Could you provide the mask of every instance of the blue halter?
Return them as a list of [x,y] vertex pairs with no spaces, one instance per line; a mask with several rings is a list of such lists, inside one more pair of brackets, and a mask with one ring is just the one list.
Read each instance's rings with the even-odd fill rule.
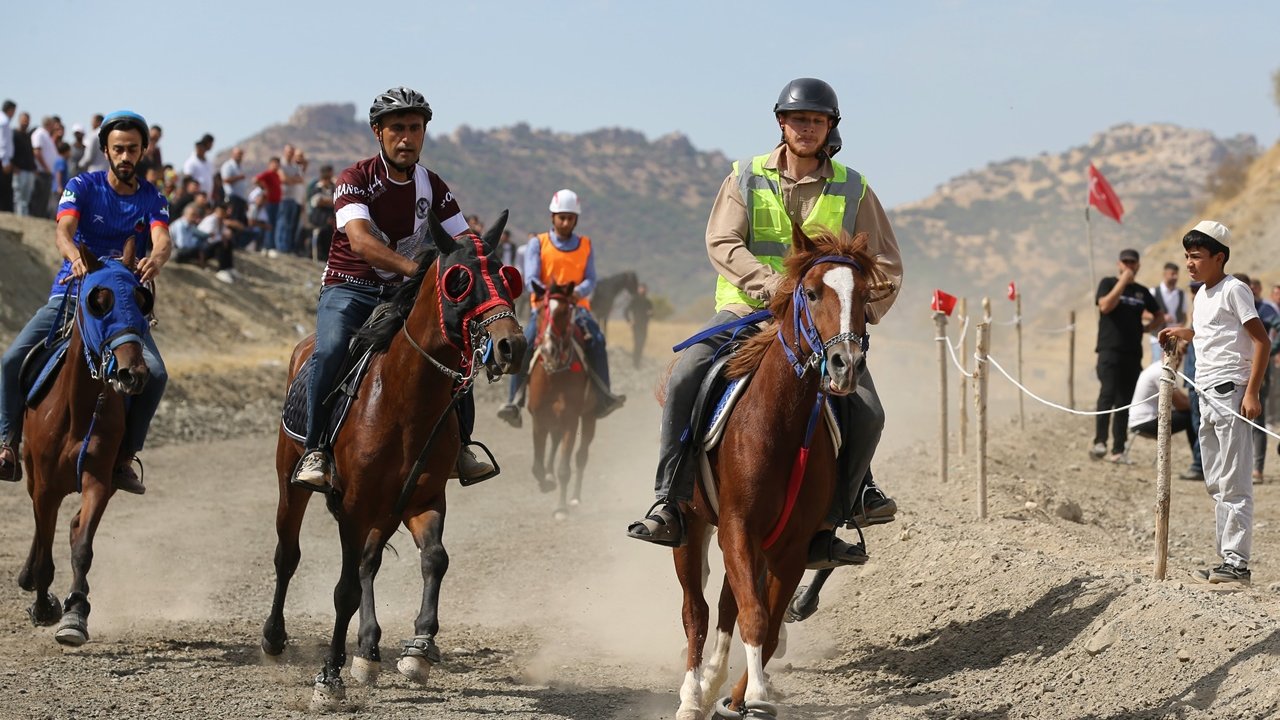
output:
[[[792,313],[796,339],[793,349],[784,338],[780,322],[777,332],[778,339],[790,364],[798,377],[803,377],[810,368],[820,369],[822,375],[826,374],[825,351],[838,343],[849,341],[857,343],[865,354],[869,349],[869,332],[861,335],[851,332],[837,334],[824,342],[816,328],[802,283],[797,281],[792,294]],[[801,274],[801,278],[817,264],[832,263],[850,266],[860,273],[865,271],[854,259],[843,256],[822,256],[810,262]],[[801,356],[807,352],[808,356],[802,360]]]
[[[76,318],[82,340],[86,362],[94,380],[106,380],[116,371],[114,351],[118,347],[129,342],[142,342],[150,326],[134,298],[140,285],[134,273],[116,259],[103,260],[103,267],[89,274],[79,282]],[[103,288],[109,289],[114,297],[111,309],[100,318],[88,311],[87,304],[94,293]]]

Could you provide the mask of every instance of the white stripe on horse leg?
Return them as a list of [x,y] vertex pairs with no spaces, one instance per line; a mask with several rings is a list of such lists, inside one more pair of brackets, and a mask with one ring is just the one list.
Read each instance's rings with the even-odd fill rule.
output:
[[728,676],[728,658],[731,646],[732,636],[729,632],[719,631],[717,635],[716,645],[711,658],[707,663],[702,686],[703,696],[714,701]]
[[702,689],[703,668],[700,666],[692,670],[688,670],[680,691],[680,698],[681,702],[676,716],[677,720],[703,720],[705,714]]
[[747,661],[747,671],[748,681],[744,701],[768,701],[767,683],[764,673],[762,648],[759,646],[745,645]]
[[823,277],[823,282],[835,291],[840,301],[841,333],[846,334],[851,332],[852,314],[852,295],[856,286],[852,269],[848,267],[842,266],[827,271]]

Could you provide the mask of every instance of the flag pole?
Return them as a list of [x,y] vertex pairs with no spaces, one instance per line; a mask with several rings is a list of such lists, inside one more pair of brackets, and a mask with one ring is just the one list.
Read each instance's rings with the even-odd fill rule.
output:
[[1087,204],[1085,212],[1087,233],[1089,263],[1090,271],[1090,291],[1097,287],[1092,231],[1090,210]]

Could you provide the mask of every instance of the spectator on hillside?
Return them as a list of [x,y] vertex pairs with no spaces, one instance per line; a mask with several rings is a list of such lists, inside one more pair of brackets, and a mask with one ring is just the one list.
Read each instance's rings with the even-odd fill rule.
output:
[[0,212],[14,212],[13,182],[15,168],[13,163],[14,147],[12,119],[16,111],[16,102],[6,99],[0,107]]
[[170,235],[174,249],[172,259],[179,263],[202,263],[201,250],[202,240],[198,226],[201,219],[198,207],[193,204],[188,203],[182,211],[177,220],[173,221],[170,226]]
[[[91,129],[87,132],[83,150],[79,155],[74,156],[78,158],[80,165],[80,172],[87,172],[106,171],[109,167],[108,159],[97,141],[99,129],[103,123],[104,115],[95,113],[91,121]],[[138,175],[145,175],[145,169],[142,170]]]
[[511,239],[511,231],[505,228],[501,235],[498,250],[498,259],[504,265],[510,265],[515,266],[517,253],[517,249]]
[[84,142],[85,132],[83,125],[77,123],[72,126],[72,138],[68,143],[70,150],[70,158],[68,164],[68,169],[72,176],[82,173],[87,171],[87,163],[89,159],[84,156],[86,147]]
[[229,211],[227,215],[242,224],[247,224],[248,190],[249,186],[247,175],[241,165],[244,153],[242,148],[234,147],[231,151],[229,159],[224,162],[219,170]]
[[265,191],[262,203],[263,210],[266,214],[267,227],[262,246],[269,257],[275,257],[279,254],[275,246],[273,234],[277,226],[280,207],[282,199],[282,181],[280,171],[281,163],[280,158],[272,156],[269,161],[267,169],[255,176],[255,183]]
[[14,213],[20,216],[29,216],[31,212],[30,203],[34,188],[37,170],[37,165],[29,131],[30,119],[29,113],[23,112],[18,115],[17,125],[13,130],[13,175]]
[[217,264],[216,279],[229,284],[234,282],[235,274],[233,263],[233,231],[228,225],[228,213],[228,205],[224,202],[214,205],[209,213],[199,222],[198,229],[205,238],[202,263],[210,257],[216,259]]
[[[139,163],[139,168],[145,175],[145,170],[150,167],[165,168],[171,171],[173,166],[165,165],[162,158],[162,154],[159,143],[163,133],[161,126],[157,125],[151,125],[149,132],[149,142],[148,146],[144,151],[141,159]],[[169,175],[166,171],[166,177]]]
[[163,192],[164,185],[163,168],[149,167],[144,174],[144,179]]
[[54,167],[58,158],[56,134],[61,122],[57,116],[45,116],[41,121],[41,125],[31,133],[31,144],[33,148],[36,166],[36,176],[30,199],[30,212],[33,217],[51,218],[51,202],[53,198],[54,178]]
[[471,214],[466,217],[467,224],[471,231],[482,237],[485,226],[477,214]]
[[306,204],[306,187],[304,181],[306,166],[306,159],[292,144],[285,144],[283,152],[283,158],[279,165],[279,173],[281,184],[281,197],[275,227],[275,248],[278,253],[285,254],[293,253],[296,247],[296,240],[301,209]]
[[206,195],[211,197],[214,191],[214,170],[212,160],[207,157],[213,146],[214,142],[213,136],[207,133],[195,143],[192,155],[188,157],[183,166],[183,172],[184,176],[194,177],[199,183],[201,189]]
[[334,169],[332,165],[323,165],[319,171],[319,177],[309,185],[307,190],[308,224],[310,229],[311,255],[314,260],[327,261],[329,245],[336,226],[334,203],[334,193],[336,186],[334,179]]
[[[1148,290],[1133,279],[1140,267],[1139,253],[1131,248],[1120,251],[1117,277],[1106,277],[1099,284],[1095,298],[1100,313],[1096,347],[1097,357],[1097,374],[1101,385],[1096,407],[1101,414],[1097,415],[1094,442],[1089,454],[1094,460],[1106,457],[1109,462],[1121,462],[1125,455],[1128,425],[1128,410],[1120,410],[1109,415],[1104,413],[1128,404],[1142,369],[1142,339],[1145,332],[1157,331],[1164,326],[1164,313]],[[1107,432],[1109,422],[1112,429],[1112,454],[1107,456]],[[1150,313],[1153,319],[1144,326],[1144,312]]]
[[255,182],[249,193],[249,202],[247,212],[248,222],[245,233],[240,237],[241,247],[247,247],[251,244],[253,250],[259,252],[268,252],[271,227],[266,205],[266,194],[263,186]]
[[186,176],[178,186],[177,190],[170,201],[171,215],[178,217],[182,217],[186,205],[193,201],[195,197],[200,191],[199,181],[194,178]]
[[633,362],[637,369],[640,365],[643,354],[643,349],[646,343],[648,325],[653,313],[653,304],[647,293],[647,284],[641,283],[637,285],[635,294],[631,295],[628,305],[624,311],[624,317],[631,323],[633,338]]
[[72,152],[70,144],[66,142],[60,142],[57,148],[58,152],[58,158],[55,162],[54,169],[54,192],[60,199],[67,183],[73,175],[72,170],[73,165],[72,156]]

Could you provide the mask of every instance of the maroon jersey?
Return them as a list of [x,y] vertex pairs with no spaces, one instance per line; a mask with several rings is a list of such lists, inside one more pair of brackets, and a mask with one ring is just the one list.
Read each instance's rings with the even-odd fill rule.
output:
[[369,285],[387,285],[402,282],[405,278],[396,273],[376,269],[354,252],[344,230],[347,222],[358,219],[368,220],[375,237],[404,257],[415,258],[430,240],[428,234],[428,211],[434,212],[445,231],[455,236],[467,231],[467,225],[457,202],[449,188],[439,176],[420,165],[414,165],[413,179],[403,182],[390,180],[384,158],[379,154],[348,167],[337,178],[334,199],[336,225],[324,274],[324,285],[348,282]]

